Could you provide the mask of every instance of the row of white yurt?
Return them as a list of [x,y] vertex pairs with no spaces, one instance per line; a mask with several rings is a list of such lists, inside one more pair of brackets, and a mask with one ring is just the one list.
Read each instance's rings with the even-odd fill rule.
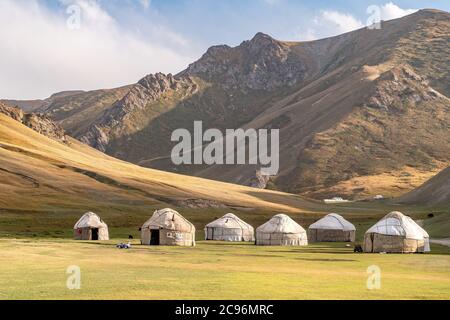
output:
[[[338,214],[331,213],[310,226],[307,233],[305,229],[285,214],[278,214],[256,229],[256,245],[295,246],[304,246],[311,242],[354,242],[356,227]],[[365,234],[363,248],[364,252],[396,252],[401,253],[426,252],[430,251],[428,233],[409,217],[399,212],[391,212],[369,229]],[[195,246],[195,226],[175,210],[167,208],[155,211],[153,216],[141,226],[141,243],[148,245],[168,245]],[[233,214],[229,213],[205,226],[205,239],[221,241],[255,241],[254,231],[253,227]],[[99,216],[89,211],[81,217],[74,226],[74,236],[76,240],[109,240],[108,227]]]
[[[306,245],[310,242],[354,242],[356,229],[354,225],[341,216],[335,213],[331,213],[309,226],[308,233],[297,223],[285,214],[276,215],[267,222],[256,229],[256,245],[264,245],[300,246]],[[430,251],[429,234],[411,218],[399,212],[391,212],[369,229],[366,233],[364,238],[363,251],[369,252],[409,253]],[[205,227],[206,240],[253,241],[252,234],[253,230],[251,226],[232,214],[228,214]],[[217,228],[214,233],[210,228]],[[243,237],[244,231],[248,233]]]

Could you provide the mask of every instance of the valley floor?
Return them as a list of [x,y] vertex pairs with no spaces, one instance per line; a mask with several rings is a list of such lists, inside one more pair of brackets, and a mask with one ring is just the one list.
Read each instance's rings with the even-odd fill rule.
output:
[[[137,240],[131,250],[121,250],[114,247],[118,240],[100,243],[55,239],[4,239],[0,240],[0,299],[450,299],[450,248],[433,244],[431,254],[354,254],[352,248],[341,244],[312,244],[307,247],[257,247],[251,244],[235,244],[200,241],[196,247],[151,247],[139,245]],[[81,267],[81,290],[69,290],[66,284],[69,276],[66,272],[68,267],[73,265]],[[367,268],[374,265],[381,269],[381,289],[369,290],[367,286],[368,275]]]

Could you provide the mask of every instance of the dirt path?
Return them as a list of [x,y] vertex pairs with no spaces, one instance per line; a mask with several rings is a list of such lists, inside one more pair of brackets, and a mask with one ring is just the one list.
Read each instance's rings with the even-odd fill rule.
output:
[[450,238],[445,238],[447,239],[430,239],[430,242],[433,243],[442,245],[450,247]]

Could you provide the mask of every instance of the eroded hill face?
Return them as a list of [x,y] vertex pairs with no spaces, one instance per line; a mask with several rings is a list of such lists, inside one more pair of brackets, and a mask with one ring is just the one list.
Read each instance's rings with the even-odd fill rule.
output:
[[404,18],[383,23],[381,30],[362,29],[336,37],[304,43],[281,42],[261,33],[237,47],[220,46],[212,47],[200,59],[176,76],[159,74],[147,76],[138,83],[98,100],[98,91],[92,104],[82,98],[82,107],[77,107],[81,102],[68,95],[60,106],[49,111],[71,134],[110,155],[144,166],[247,185],[254,184],[257,166],[174,166],[170,159],[170,152],[175,143],[170,142],[170,134],[177,128],[192,129],[194,120],[203,120],[204,129],[265,128],[280,128],[280,173],[268,182],[270,187],[320,198],[335,195],[357,198],[377,194],[396,196],[418,186],[450,163],[449,74],[450,14],[441,11],[424,10]]
[[419,185],[429,177],[448,165],[450,152],[450,100],[429,86],[428,82],[418,75],[408,66],[397,66],[382,73],[373,81],[356,108],[343,119],[329,129],[316,134],[306,145],[298,156],[296,168],[282,181],[282,185],[287,185],[291,191],[318,196],[326,196],[336,193],[351,197],[357,195],[362,197],[378,194],[400,195]]

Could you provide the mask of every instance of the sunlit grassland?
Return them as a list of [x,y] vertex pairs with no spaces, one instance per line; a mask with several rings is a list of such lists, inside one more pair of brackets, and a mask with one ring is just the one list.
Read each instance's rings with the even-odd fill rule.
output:
[[[450,248],[436,245],[432,247],[433,252],[429,254],[356,254],[344,244],[314,244],[307,247],[260,247],[249,244],[235,244],[200,241],[196,247],[158,247],[140,246],[137,241],[131,250],[115,249],[115,240],[104,243],[80,242],[69,240],[25,240],[1,239],[0,244],[0,298],[5,299],[302,299],[450,299]],[[81,267],[81,290],[69,290],[66,286],[67,277],[66,270],[71,264]],[[381,270],[381,290],[369,290],[366,285],[368,276],[367,267],[377,265]]]

